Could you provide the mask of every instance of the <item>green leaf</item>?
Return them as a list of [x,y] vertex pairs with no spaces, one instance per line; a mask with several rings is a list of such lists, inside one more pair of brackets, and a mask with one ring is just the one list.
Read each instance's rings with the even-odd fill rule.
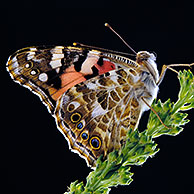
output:
[[86,180],[87,182],[85,186],[82,182],[78,184],[78,181],[71,183],[69,190],[66,194],[108,194],[111,187],[121,185],[129,185],[132,181],[133,173],[130,172],[131,166],[136,165],[141,165],[150,157],[154,156],[159,150],[159,149],[153,139],[162,135],[169,135],[173,136],[177,135],[182,131],[185,124],[189,122],[187,118],[187,114],[181,111],[186,111],[194,107],[194,79],[193,74],[189,71],[184,70],[182,73],[180,70],[178,77],[180,84],[180,90],[178,95],[178,99],[176,103],[173,102],[169,99],[163,103],[159,100],[153,102],[152,106],[166,126],[168,126],[168,129],[161,123],[155,113],[151,111],[147,125],[147,129],[140,133],[139,130],[133,131],[129,128],[126,141],[120,150],[114,150],[113,152],[109,153],[107,159],[103,160],[103,156],[99,157],[96,163],[96,169],[87,176]]

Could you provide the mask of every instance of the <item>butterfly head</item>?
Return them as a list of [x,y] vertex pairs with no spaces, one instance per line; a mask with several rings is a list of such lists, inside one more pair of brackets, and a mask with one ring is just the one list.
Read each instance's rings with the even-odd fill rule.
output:
[[150,53],[146,51],[141,51],[137,53],[137,57],[136,58],[138,62],[147,60],[151,60],[156,61],[156,56],[152,53]]
[[136,59],[137,63],[140,63],[138,64],[142,65],[147,68],[147,69],[152,75],[156,83],[158,81],[159,77],[159,75],[156,62],[155,63],[156,59],[156,56],[152,53],[150,53],[146,51],[141,51],[137,53]]

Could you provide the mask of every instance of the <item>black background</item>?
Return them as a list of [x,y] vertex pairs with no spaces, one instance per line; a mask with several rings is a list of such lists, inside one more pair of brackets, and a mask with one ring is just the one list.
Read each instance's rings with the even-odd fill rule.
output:
[[[1,73],[1,107],[2,111],[0,136],[1,140],[0,171],[3,193],[28,194],[60,194],[66,191],[71,182],[76,180],[84,181],[90,170],[86,165],[85,161],[68,149],[68,145],[62,134],[56,129],[54,118],[48,113],[46,108],[41,102],[38,97],[32,94],[26,89],[13,82],[5,69],[5,65],[9,56],[18,49],[28,46],[39,45],[70,45],[75,41],[95,46],[119,51],[130,52],[128,48],[108,29],[103,26],[105,22],[109,22],[136,51],[144,50],[156,52],[159,71],[163,64],[180,63],[189,63],[194,62],[194,17],[192,1],[127,1],[76,1],[65,1],[61,0],[49,1],[25,1],[6,1],[1,6],[1,42],[0,49]],[[110,194],[119,193],[126,193],[137,194],[141,193],[158,194],[162,193],[169,194],[193,193],[193,129],[194,123],[192,119],[194,113],[192,109],[189,113],[190,123],[185,126],[185,131],[175,137],[163,136],[155,140],[162,150],[153,158],[148,160],[144,165],[132,168],[134,181],[128,186],[113,188]],[[175,73],[168,71],[160,87],[158,97],[164,101],[170,98],[175,102],[179,88],[179,84]],[[145,113],[138,128],[145,129],[148,113]]]

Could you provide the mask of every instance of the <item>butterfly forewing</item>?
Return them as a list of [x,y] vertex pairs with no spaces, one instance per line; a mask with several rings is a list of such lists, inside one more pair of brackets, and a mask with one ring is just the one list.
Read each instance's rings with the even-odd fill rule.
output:
[[64,71],[70,67],[74,62],[78,61],[79,57],[84,56],[84,52],[78,49],[74,49],[70,54],[69,51],[70,49],[67,47],[30,47],[28,48],[22,49],[17,52],[9,58],[7,65],[8,70],[10,73],[13,79],[20,83],[21,85],[26,86],[31,89],[37,94],[41,97],[41,98],[46,104],[51,112],[53,112],[57,98],[62,93],[62,84],[61,77]]
[[30,47],[22,49],[18,51],[10,57],[7,64],[7,68],[11,75],[13,79],[30,89],[40,96],[41,100],[47,105],[49,110],[53,113],[55,106],[56,102],[61,95],[66,91],[73,86],[90,78],[117,68],[119,68],[117,64],[110,61],[107,56],[103,58],[101,56],[101,52],[84,48],[74,47],[70,47],[57,46],[53,47]]

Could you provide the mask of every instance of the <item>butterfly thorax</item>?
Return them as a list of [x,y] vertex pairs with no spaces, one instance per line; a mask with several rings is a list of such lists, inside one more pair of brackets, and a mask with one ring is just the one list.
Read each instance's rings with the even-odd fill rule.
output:
[[[142,96],[150,106],[151,105],[153,101],[157,96],[158,91],[159,89],[157,83],[159,79],[159,73],[157,68],[156,59],[155,55],[146,51],[142,51],[138,52],[136,57],[136,61],[140,66],[139,68],[141,73],[139,73],[141,82],[142,82],[144,86],[138,90],[141,92],[142,91],[140,99]],[[141,100],[141,113],[149,109],[147,105],[143,102]],[[136,126],[137,128],[138,123],[138,121]]]

